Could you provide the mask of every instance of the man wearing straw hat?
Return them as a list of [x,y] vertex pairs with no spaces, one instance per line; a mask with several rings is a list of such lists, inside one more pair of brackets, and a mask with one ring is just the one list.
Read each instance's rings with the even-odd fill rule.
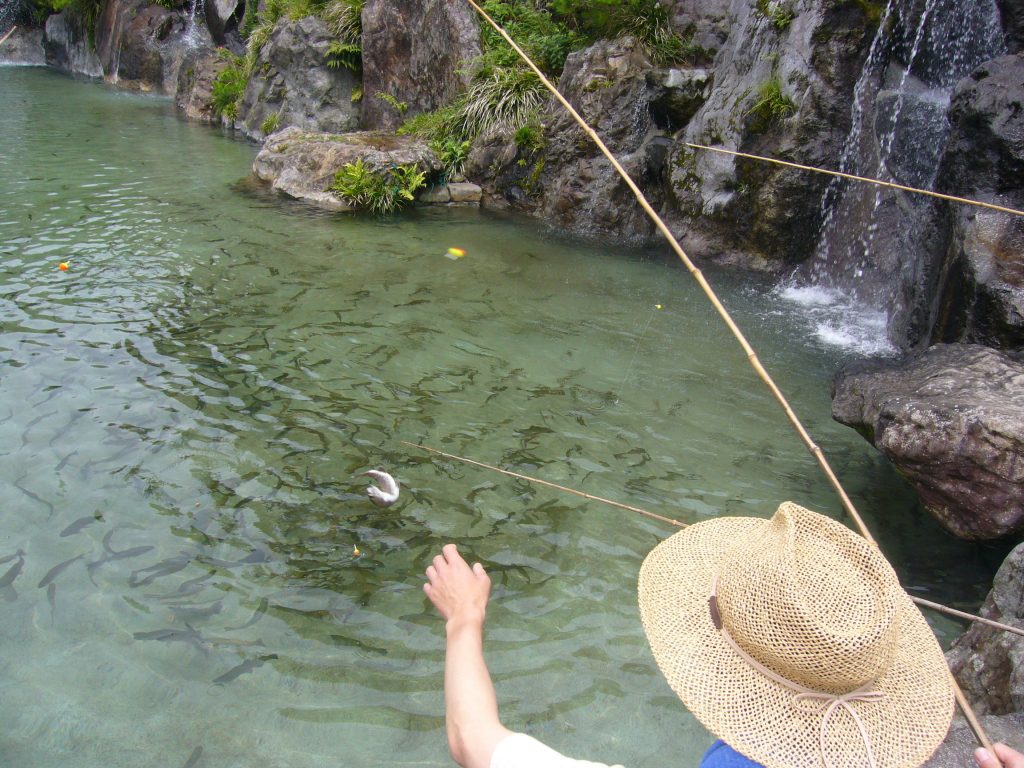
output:
[[[771,519],[724,517],[695,524],[665,540],[651,551],[641,567],[638,591],[641,617],[654,657],[667,682],[691,712],[719,739],[705,755],[700,768],[853,768],[911,768],[925,762],[946,735],[953,715],[953,692],[943,653],[924,619],[899,584],[895,573],[875,547],[836,521],[786,501]],[[447,621],[445,684],[447,736],[453,759],[466,768],[605,768],[600,764],[566,758],[528,735],[511,732],[500,723],[495,692],[483,656],[483,628],[491,581],[479,562],[470,567],[450,543],[427,569],[426,595]],[[1007,768],[1024,768],[1024,755],[998,744],[995,751]],[[974,754],[979,768],[994,768],[998,762],[983,749]]]

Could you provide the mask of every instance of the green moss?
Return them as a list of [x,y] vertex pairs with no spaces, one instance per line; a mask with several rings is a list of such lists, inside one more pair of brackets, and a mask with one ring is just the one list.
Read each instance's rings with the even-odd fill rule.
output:
[[864,14],[869,25],[874,26],[878,26],[882,18],[884,12],[885,4],[876,0],[856,0],[857,4]]

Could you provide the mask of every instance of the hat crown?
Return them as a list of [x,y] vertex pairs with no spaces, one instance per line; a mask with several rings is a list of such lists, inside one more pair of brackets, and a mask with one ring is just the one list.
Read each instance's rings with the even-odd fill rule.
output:
[[899,624],[896,595],[902,593],[896,575],[877,549],[836,522],[790,503],[783,504],[760,534],[737,542],[720,563],[717,578],[717,602],[723,624],[739,646],[759,662],[790,681],[816,691],[837,694],[847,693],[872,683],[888,669],[899,638]]

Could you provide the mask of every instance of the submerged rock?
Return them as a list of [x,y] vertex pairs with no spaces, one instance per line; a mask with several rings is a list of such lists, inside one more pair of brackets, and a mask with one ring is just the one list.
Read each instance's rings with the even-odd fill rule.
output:
[[482,53],[480,29],[475,13],[468,4],[446,2],[442,0],[407,0],[397,3],[390,0],[367,0],[362,16],[362,53],[364,98],[362,127],[372,130],[394,130],[411,116],[436,109],[448,103],[469,85],[468,65]]
[[833,386],[832,418],[855,428],[879,449],[914,486],[927,509],[950,531],[965,539],[992,539],[1024,532],[1024,365],[992,349],[976,345],[936,345],[919,356],[900,361],[878,360],[855,363],[839,372]]
[[289,126],[312,132],[341,133],[354,130],[359,126],[360,107],[353,97],[358,85],[356,74],[344,67],[329,67],[328,52],[334,38],[323,21],[312,16],[296,21],[283,21],[278,23],[260,53],[245,91],[236,125],[250,137],[261,140],[268,134]]
[[330,210],[348,210],[349,206],[328,190],[338,173],[346,164],[361,160],[372,171],[382,171],[400,165],[416,165],[428,174],[441,174],[443,166],[435,155],[422,141],[413,138],[370,132],[342,134],[307,133],[293,126],[269,136],[253,163],[253,172],[256,177],[271,184],[273,188],[291,197],[311,202]]
[[[1024,717],[1024,637],[976,623],[955,642],[946,655],[950,667],[973,708],[980,714],[1004,715],[1017,712],[1019,717]],[[1005,560],[997,573],[991,590],[979,612],[982,617],[1024,629],[1024,543],[1016,547]]]

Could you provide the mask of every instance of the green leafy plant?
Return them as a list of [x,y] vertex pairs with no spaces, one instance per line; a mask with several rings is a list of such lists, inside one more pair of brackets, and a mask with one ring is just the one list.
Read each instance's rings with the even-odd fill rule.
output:
[[746,116],[752,116],[756,122],[754,130],[764,130],[770,125],[788,117],[795,113],[797,108],[792,99],[783,92],[780,78],[776,75],[760,84],[757,90],[755,104],[746,111]]
[[325,55],[327,66],[333,69],[346,68],[356,73],[361,72],[362,60],[362,50],[360,44],[341,41],[335,41],[330,43]]
[[405,113],[408,109],[408,103],[397,99],[396,97],[391,94],[379,91],[374,94],[375,96],[393,107],[400,115]]
[[355,208],[368,209],[377,214],[389,213],[414,200],[414,193],[425,185],[426,175],[414,164],[396,166],[381,172],[376,172],[369,167],[360,158],[354,163],[348,163],[336,173],[335,178],[329,189]]
[[538,123],[529,123],[520,127],[514,134],[514,140],[518,148],[523,151],[534,152],[540,151],[546,144],[543,134],[543,129]]
[[212,102],[215,113],[232,120],[236,119],[238,115],[238,109],[248,81],[248,75],[243,58],[221,49],[220,55],[222,59],[228,61],[227,65],[215,78],[212,85]]
[[789,27],[795,16],[795,14],[790,6],[782,0],[757,0],[756,5],[756,12],[763,17],[767,18],[777,30],[782,31]]
[[471,147],[471,141],[450,137],[430,142],[429,146],[437,155],[444,166],[444,179],[448,180],[462,173]]

